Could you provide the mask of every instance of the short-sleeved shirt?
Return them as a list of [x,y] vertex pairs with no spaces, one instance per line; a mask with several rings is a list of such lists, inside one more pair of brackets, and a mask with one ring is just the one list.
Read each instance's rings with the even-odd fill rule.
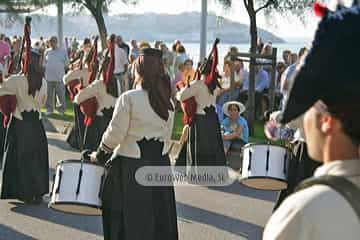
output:
[[[248,125],[246,119],[240,116],[237,119],[236,124],[237,124],[236,128],[240,127],[238,126],[243,126],[242,134],[241,138],[243,141],[247,143],[248,141],[249,136],[249,132]],[[224,130],[224,134],[229,134],[234,132],[235,130],[233,126],[232,126],[229,118],[225,118],[222,123],[223,128]]]
[[[261,69],[256,73],[255,80],[255,91],[259,92],[263,92],[264,90],[269,88],[270,83],[270,79],[268,74],[265,70]],[[243,85],[243,90],[249,90],[249,78],[246,78]]]
[[114,72],[112,73],[117,74],[124,73],[126,69],[125,70],[125,65],[129,64],[127,54],[124,49],[121,48],[117,46],[115,48],[115,61]]
[[58,48],[59,49],[51,49],[45,52],[45,78],[47,81],[58,82],[62,82],[65,74],[65,67],[69,64],[69,60],[66,52],[62,49]]

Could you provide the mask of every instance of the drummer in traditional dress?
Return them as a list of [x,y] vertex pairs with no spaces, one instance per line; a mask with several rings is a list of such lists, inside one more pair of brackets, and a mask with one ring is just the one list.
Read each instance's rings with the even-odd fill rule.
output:
[[44,73],[40,63],[41,57],[38,51],[31,51],[30,35],[30,18],[27,18],[27,22],[25,26],[25,36],[26,44],[25,57],[23,65],[23,74],[13,75],[4,81],[0,86],[0,107],[5,116],[4,124],[8,126],[5,144],[3,179],[2,178],[1,195],[1,199],[19,199],[27,203],[38,203],[42,201],[42,196],[49,191],[48,143],[43,125],[41,120],[40,109],[45,104],[47,96],[47,84],[43,77]]
[[[63,78],[64,83],[69,93],[71,101],[74,101],[74,96],[78,93],[80,89],[87,87],[90,83],[94,81],[97,73],[98,68],[97,49],[97,37],[91,50],[89,49],[90,41],[89,39],[85,39],[84,41],[82,50],[79,51],[77,59],[73,64],[73,66],[76,66],[75,69],[70,70]],[[74,102],[74,108],[75,120],[74,125],[70,132],[70,133],[66,140],[71,147],[82,150],[82,147],[85,127],[84,122],[84,116],[80,109],[80,106]]]
[[152,240],[157,240],[161,239],[172,240],[178,239],[177,220],[174,190],[171,182],[169,186],[142,186],[135,178],[135,174],[139,168],[146,166],[162,166],[170,173],[170,163],[168,154],[174,119],[174,106],[171,100],[170,78],[165,72],[162,61],[162,51],[151,48],[141,49],[135,64],[136,69],[135,76],[136,88],[122,94],[116,103],[113,117],[102,138],[101,144],[96,154],[97,161],[104,163],[113,155],[111,160],[106,163],[108,169],[102,194],[102,205],[104,240],[141,240],[145,239]]
[[226,163],[222,137],[221,134],[220,124],[215,109],[216,99],[216,95],[219,90],[218,73],[216,68],[218,59],[216,44],[214,44],[210,59],[204,64],[201,79],[191,82],[190,85],[183,88],[176,94],[176,98],[181,102],[194,98],[196,105],[195,114],[185,121],[189,126],[187,141],[183,146],[177,159],[176,165],[181,166],[224,166]]
[[85,88],[81,89],[74,99],[74,103],[79,104],[81,109],[85,114],[85,119],[84,119],[86,127],[84,135],[84,149],[96,150],[100,143],[101,138],[111,119],[118,94],[120,90],[118,81],[117,81],[113,74],[115,59],[114,53],[115,44],[114,46],[115,35],[112,35],[108,43],[109,44],[108,51],[110,57],[106,56],[102,68],[102,79],[97,79]]

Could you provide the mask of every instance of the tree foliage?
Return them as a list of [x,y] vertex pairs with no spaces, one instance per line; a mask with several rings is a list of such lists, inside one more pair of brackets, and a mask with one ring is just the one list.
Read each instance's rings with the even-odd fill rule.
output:
[[[257,20],[256,18],[258,13],[263,11],[265,15],[270,15],[274,13],[279,13],[283,15],[291,14],[300,17],[304,16],[307,10],[311,7],[315,0],[242,0],[245,8],[248,14],[250,22],[250,37],[251,35],[250,51],[252,54],[256,53],[257,45]],[[256,58],[250,58],[249,91],[249,113],[248,118],[249,122],[250,132],[253,132],[254,128],[253,127],[255,112],[255,68]],[[216,0],[226,8],[231,8],[232,6],[233,0]]]
[[[106,43],[107,31],[104,19],[103,13],[109,12],[109,5],[116,0],[2,0],[2,4],[7,8],[9,12],[17,13],[16,9],[23,8],[25,6],[29,7],[42,8],[54,4],[58,3],[58,1],[63,1],[63,3],[68,3],[72,4],[73,9],[75,13],[79,13],[85,10],[85,9],[89,11],[94,18],[97,24],[102,45],[103,49],[106,47]],[[138,3],[138,0],[120,0],[126,4],[130,4],[134,5]]]
[[[255,8],[255,12],[257,13],[263,10],[266,15],[276,12],[282,14],[288,14],[290,13],[297,16],[301,16],[309,9],[310,9],[315,0],[242,0],[246,10],[249,5],[253,5]],[[225,8],[231,8],[233,0],[216,0]]]

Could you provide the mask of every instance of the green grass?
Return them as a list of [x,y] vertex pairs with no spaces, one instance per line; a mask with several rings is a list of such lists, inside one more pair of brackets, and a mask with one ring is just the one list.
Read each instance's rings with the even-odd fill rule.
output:
[[[60,115],[56,112],[46,117],[48,117],[49,118],[71,122],[75,120],[74,119],[73,105],[68,96],[66,96],[66,101],[67,107],[64,115],[62,116]],[[180,138],[182,132],[183,126],[183,113],[177,111],[175,115],[175,119],[173,131],[172,135],[172,139],[177,140]],[[255,124],[254,135],[250,137],[249,141],[252,142],[261,142],[266,141],[266,136],[265,138],[263,127],[264,129],[264,122],[262,121],[256,121]],[[47,109],[43,108],[40,110],[45,113]]]
[[[70,100],[68,96],[66,94],[66,110],[64,115],[62,117],[60,114],[59,115],[55,109],[54,113],[46,117],[48,117],[49,118],[66,121],[70,121],[68,122],[74,121],[74,117],[73,104]],[[41,112],[45,113],[46,112],[46,108],[42,108],[41,111]]]
[[183,120],[183,113],[177,111],[175,114],[175,120],[173,129],[172,138],[172,139],[177,140],[179,139],[182,133],[183,125],[184,127]]
[[[249,141],[252,142],[262,142],[267,141],[264,132],[264,122],[262,121],[256,121],[255,124],[254,135],[249,138]],[[175,117],[174,129],[173,130],[172,139],[177,140],[180,138],[182,132],[183,126],[183,113],[181,112],[176,112]]]

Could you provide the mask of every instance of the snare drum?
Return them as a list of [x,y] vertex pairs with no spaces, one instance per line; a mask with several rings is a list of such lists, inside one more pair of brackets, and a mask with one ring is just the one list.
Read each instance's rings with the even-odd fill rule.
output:
[[98,164],[87,162],[83,162],[76,160],[65,160],[58,163],[56,169],[56,173],[53,185],[49,207],[63,212],[70,213],[88,215],[101,215],[101,202],[100,195],[103,181],[105,174],[105,170],[103,166]]
[[287,174],[288,170],[289,162],[291,158],[291,153],[289,149],[285,147],[263,143],[263,144],[250,143],[243,147],[243,157],[241,175],[241,182],[248,187],[265,190],[281,190],[287,188]]

